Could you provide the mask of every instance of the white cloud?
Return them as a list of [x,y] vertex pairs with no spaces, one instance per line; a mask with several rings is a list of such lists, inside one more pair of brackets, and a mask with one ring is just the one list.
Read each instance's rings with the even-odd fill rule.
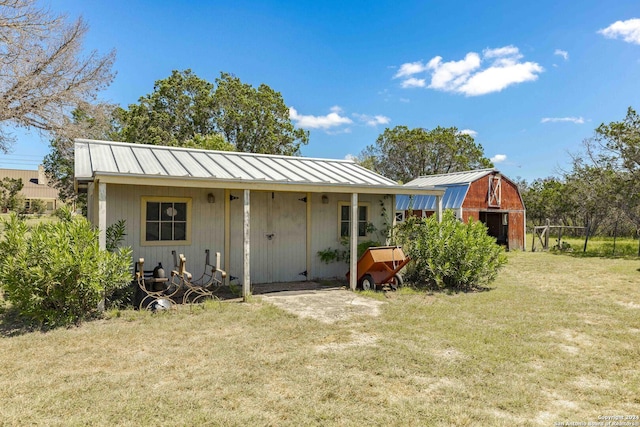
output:
[[606,28],[599,30],[598,33],[608,38],[616,39],[620,38],[629,43],[640,44],[640,19],[635,18],[624,21],[617,21]]
[[464,129],[459,131],[460,134],[464,134],[469,135],[475,138],[478,134],[478,132],[474,130],[470,129]]
[[289,110],[289,115],[292,120],[296,122],[299,127],[307,129],[328,129],[339,126],[352,123],[352,120],[345,116],[341,116],[342,110],[339,106],[335,106],[330,109],[331,113],[324,116],[302,115],[297,112],[292,106]]
[[427,66],[423,64],[420,60],[416,62],[402,64],[400,68],[394,77],[394,78],[407,77],[425,71]]
[[490,158],[491,162],[495,164],[500,163],[501,163],[507,160],[507,155],[503,154],[497,154]]
[[348,160],[355,161],[357,158],[357,156],[350,154],[346,154],[344,158],[344,160]]
[[453,61],[442,63],[442,58],[439,56],[433,58],[428,64],[428,69],[433,70],[430,88],[446,90],[453,90],[463,82],[468,79],[471,72],[480,66],[481,61],[478,54],[472,52],[467,54],[463,60],[457,61]]
[[482,95],[494,92],[498,92],[513,84],[536,80],[538,77],[536,73],[542,72],[543,68],[539,65],[533,62],[517,63],[506,63],[490,67],[474,75],[467,80],[464,85],[460,86],[458,90],[468,96],[473,96]]
[[[425,65],[421,61],[403,64],[394,78],[404,78],[401,84],[403,88],[423,87],[450,92],[460,93],[469,96],[477,96],[500,91],[512,85],[524,82],[537,80],[538,74],[544,71],[543,67],[534,62],[520,62],[523,56],[517,47],[511,45],[503,47],[483,50],[482,56],[474,52],[467,53],[463,60],[443,62],[441,56],[434,57]],[[426,86],[426,79],[415,75],[428,72],[431,78],[430,83]]]
[[384,124],[388,124],[390,122],[390,118],[382,115],[378,115],[372,116],[364,114],[359,114],[355,113],[352,115],[362,122],[363,122],[368,126],[374,127],[378,125]]
[[554,55],[557,55],[563,57],[564,60],[568,60],[569,56],[568,52],[564,50],[558,49],[557,48],[554,52]]
[[571,122],[577,124],[584,124],[585,120],[581,117],[559,117],[553,118],[547,117],[541,119],[541,123],[545,123],[566,122]]
[[411,78],[406,79],[401,83],[401,87],[404,88],[421,87],[425,87],[426,85],[426,80],[424,79],[419,79],[411,77]]
[[500,48],[490,49],[488,48],[483,50],[483,56],[488,59],[495,58],[510,57],[514,57],[518,59],[522,58],[518,48],[512,45],[511,45]]

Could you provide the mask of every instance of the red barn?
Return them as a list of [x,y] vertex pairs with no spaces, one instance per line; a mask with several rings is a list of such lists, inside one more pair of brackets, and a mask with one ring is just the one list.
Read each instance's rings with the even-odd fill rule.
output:
[[[442,201],[443,209],[453,209],[458,219],[468,222],[469,218],[483,222],[488,228],[488,233],[496,238],[497,242],[504,245],[509,249],[525,250],[525,229],[526,213],[524,204],[516,184],[493,168],[420,177],[406,184],[408,186],[434,186],[446,188]],[[396,219],[400,221],[410,214],[426,217],[432,215],[437,208],[437,201],[435,196],[405,196],[397,195],[396,200]]]

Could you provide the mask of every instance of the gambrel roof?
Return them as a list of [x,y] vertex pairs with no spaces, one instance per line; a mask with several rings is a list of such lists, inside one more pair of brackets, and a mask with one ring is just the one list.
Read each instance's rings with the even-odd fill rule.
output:
[[402,186],[349,160],[324,159],[208,150],[116,142],[79,139],[75,141],[75,179],[78,186],[98,178],[103,182],[160,185],[208,186],[230,188],[248,188],[261,190],[347,192],[374,192],[386,194],[414,194],[412,189],[421,194],[441,195],[444,190],[430,186]]

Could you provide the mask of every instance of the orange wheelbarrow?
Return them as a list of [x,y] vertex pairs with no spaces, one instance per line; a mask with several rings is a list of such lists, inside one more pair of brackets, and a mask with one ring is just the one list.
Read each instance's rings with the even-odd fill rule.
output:
[[[388,284],[392,290],[395,290],[403,284],[402,277],[399,272],[410,260],[403,252],[400,246],[382,246],[368,248],[366,252],[360,257],[357,263],[357,280],[358,288],[365,290],[375,290],[377,286],[381,286]],[[350,280],[350,271],[346,275],[348,280]]]

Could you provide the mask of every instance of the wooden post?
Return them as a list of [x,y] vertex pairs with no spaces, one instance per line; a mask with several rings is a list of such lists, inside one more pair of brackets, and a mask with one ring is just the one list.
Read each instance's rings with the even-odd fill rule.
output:
[[546,219],[546,226],[544,244],[544,250],[548,250],[549,248],[549,244],[550,224],[550,220],[548,219]]
[[106,183],[99,182],[98,187],[98,219],[99,241],[99,248],[102,250],[106,249],[106,235],[107,203],[106,199],[107,195]]
[[586,253],[590,230],[590,225],[588,221],[587,220],[586,227],[585,242],[584,244],[583,253]]
[[618,223],[618,218],[615,223],[614,232],[613,249],[612,257],[613,256],[615,256],[616,248],[617,233]]
[[[224,259],[224,270],[228,273],[230,270],[230,261],[231,241],[230,237],[231,233],[230,226],[231,228],[230,219],[230,190],[226,189],[224,191]],[[224,279],[225,285],[229,284],[229,275]]]
[[306,279],[307,281],[311,280],[312,274],[312,193],[306,193],[307,200],[306,207],[306,273],[307,271]]
[[436,196],[437,207],[437,211],[436,213],[438,222],[442,222],[442,218],[443,214],[442,209],[443,211],[443,197],[439,195]]
[[353,192],[351,199],[350,231],[350,290],[356,291],[358,274],[357,269],[357,253],[358,231],[358,194]]
[[247,301],[250,294],[250,220],[250,190],[245,188],[243,200],[244,200],[243,213],[243,284],[242,292],[243,296],[243,301]]
[[561,226],[559,227],[558,236],[558,250],[562,250],[562,243],[563,227]]

